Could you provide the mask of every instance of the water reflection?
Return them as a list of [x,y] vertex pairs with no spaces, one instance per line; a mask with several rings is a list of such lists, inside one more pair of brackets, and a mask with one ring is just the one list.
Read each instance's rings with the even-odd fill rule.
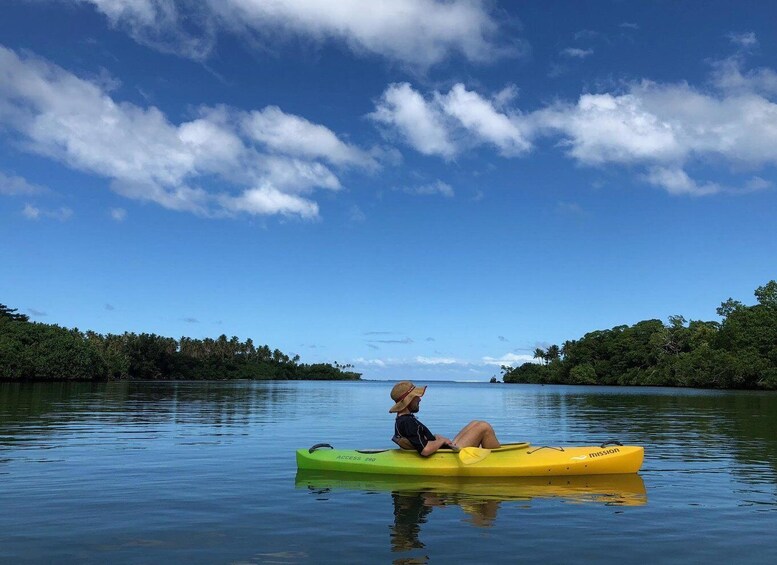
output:
[[[127,441],[139,439],[152,440],[173,434],[184,442],[193,437],[217,442],[229,437],[246,434],[248,424],[262,425],[279,419],[293,417],[301,404],[296,401],[300,390],[294,383],[202,382],[110,382],[106,383],[0,383],[0,447],[36,449],[50,449],[64,445],[113,443],[126,446]],[[321,388],[316,392],[323,396],[322,405],[333,391]],[[134,449],[144,448],[135,444]]]
[[506,503],[520,503],[521,508],[530,508],[533,501],[544,499],[557,499],[567,503],[600,504],[611,506],[639,506],[647,503],[647,495],[643,479],[638,474],[567,477],[470,478],[464,477],[440,478],[373,475],[298,470],[295,480],[295,488],[308,490],[319,500],[327,500],[338,491],[361,491],[365,493],[390,493],[393,510],[393,522],[390,526],[390,542],[393,553],[425,548],[421,535],[423,526],[435,509],[456,507],[464,513],[463,521],[477,528],[491,528],[496,522],[500,508]]

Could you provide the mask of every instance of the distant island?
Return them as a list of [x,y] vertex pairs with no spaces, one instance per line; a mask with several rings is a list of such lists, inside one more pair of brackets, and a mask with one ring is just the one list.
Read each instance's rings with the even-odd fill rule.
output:
[[256,347],[250,338],[244,341],[222,335],[216,339],[171,338],[147,333],[102,334],[29,321],[29,317],[0,303],[0,381],[96,381],[116,379],[133,380],[224,380],[241,379],[264,380],[359,380],[362,374],[350,371],[352,364],[325,363],[301,364],[298,354],[291,358],[277,349],[272,350],[266,345]]
[[757,305],[748,306],[729,298],[716,310],[722,321],[687,321],[681,316],[671,316],[667,325],[656,319],[589,333],[578,340],[567,341],[560,347],[556,345],[535,350],[534,355],[542,364],[526,363],[518,367],[502,366],[503,382],[515,383],[605,385],[642,385],[729,389],[777,390],[777,283],[773,280],[755,290]]

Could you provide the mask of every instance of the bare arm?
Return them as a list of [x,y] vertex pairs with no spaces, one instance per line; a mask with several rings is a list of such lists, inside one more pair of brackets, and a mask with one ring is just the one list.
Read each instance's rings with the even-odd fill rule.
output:
[[422,456],[427,457],[431,455],[440,449],[443,445],[448,444],[452,444],[451,440],[443,436],[439,435],[435,435],[436,439],[428,442],[424,448],[420,453]]

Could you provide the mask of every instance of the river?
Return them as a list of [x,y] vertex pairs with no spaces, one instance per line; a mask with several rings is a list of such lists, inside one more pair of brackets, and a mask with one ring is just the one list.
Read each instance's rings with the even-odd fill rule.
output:
[[506,481],[421,481],[297,474],[294,450],[325,441],[339,448],[389,448],[393,427],[389,395],[392,382],[326,382],[0,383],[0,563],[472,563],[525,562],[668,563],[777,563],[777,394],[645,388],[582,387],[430,382],[418,416],[435,432],[451,436],[471,419],[490,420],[502,441],[529,441],[535,445],[595,445],[611,439],[645,446],[645,462],[639,475],[622,478]]

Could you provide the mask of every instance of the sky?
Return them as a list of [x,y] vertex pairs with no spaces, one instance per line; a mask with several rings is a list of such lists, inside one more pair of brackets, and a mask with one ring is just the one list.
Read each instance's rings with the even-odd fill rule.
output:
[[751,305],[754,289],[777,277],[777,4],[758,1],[576,1],[521,2],[466,0],[20,0],[2,3],[0,44],[0,301],[38,321],[105,333],[146,332],[175,337],[246,337],[307,361],[349,363],[367,379],[487,380],[503,366],[531,361],[535,348],[579,338],[588,332],[677,314],[692,320],[719,320],[714,309],[729,296]]

